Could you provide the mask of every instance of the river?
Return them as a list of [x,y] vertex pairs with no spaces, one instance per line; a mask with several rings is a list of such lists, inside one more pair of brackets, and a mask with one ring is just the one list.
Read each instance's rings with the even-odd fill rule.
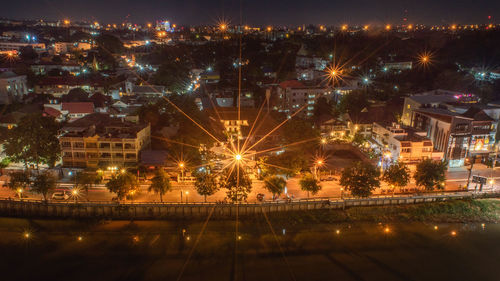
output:
[[293,225],[269,220],[265,215],[254,219],[237,223],[237,229],[234,221],[189,222],[179,221],[126,221],[84,222],[53,220],[33,220],[0,218],[0,267],[3,280],[207,280],[436,280],[500,280],[500,224],[438,224],[414,222],[410,223],[359,223],[315,224],[311,222]]

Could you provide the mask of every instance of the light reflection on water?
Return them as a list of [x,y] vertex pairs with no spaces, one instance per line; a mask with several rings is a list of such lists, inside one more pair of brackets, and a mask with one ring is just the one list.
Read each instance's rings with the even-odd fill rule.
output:
[[[19,219],[0,219],[0,249],[3,253],[0,258],[0,270],[13,274],[14,280],[39,280],[39,276],[65,276],[69,280],[175,280],[181,275],[181,280],[446,280],[499,280],[496,272],[500,258],[500,225],[476,223],[465,224],[407,223],[350,223],[291,225],[281,222],[273,222],[274,235],[266,222],[259,220],[239,222],[237,234],[233,222],[211,221],[200,237],[203,222],[195,223],[154,221],[89,223],[68,221],[31,221]],[[86,270],[84,265],[92,266],[92,270]],[[21,270],[27,266],[30,270]]]

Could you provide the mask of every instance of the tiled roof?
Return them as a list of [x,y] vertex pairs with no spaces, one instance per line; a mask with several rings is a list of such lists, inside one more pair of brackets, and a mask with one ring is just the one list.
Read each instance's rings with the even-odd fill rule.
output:
[[472,118],[476,121],[493,121],[493,119],[486,114],[482,109],[475,107],[470,107],[466,112],[462,114],[462,116],[470,118]]
[[62,110],[68,111],[70,114],[83,113],[87,113],[89,114],[94,112],[94,104],[91,102],[70,102],[68,103],[62,103]]
[[301,88],[305,87],[303,83],[302,83],[297,80],[289,80],[287,81],[282,82],[278,85],[282,88]]
[[51,116],[56,118],[60,116],[61,114],[62,113],[58,110],[54,108],[50,107],[45,107],[44,110],[43,114],[47,116]]

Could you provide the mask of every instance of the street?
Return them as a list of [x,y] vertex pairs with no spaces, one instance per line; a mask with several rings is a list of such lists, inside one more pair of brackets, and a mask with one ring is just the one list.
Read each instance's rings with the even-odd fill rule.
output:
[[[193,183],[182,183],[172,182],[172,190],[163,196],[163,202],[204,202],[204,198],[196,192]],[[488,183],[483,186],[483,190],[499,189],[500,177],[500,169],[493,170],[481,164],[476,164],[474,168],[472,175],[479,175],[488,178]],[[75,200],[93,201],[111,201],[115,195],[107,190],[104,184],[100,184],[93,187],[89,190],[88,195],[82,190]],[[445,190],[456,190],[460,187],[464,188],[466,186],[468,171],[464,168],[452,168],[447,173],[447,178]],[[338,182],[340,176],[335,176],[333,181],[320,181],[322,188],[316,195],[309,194],[310,197],[341,197],[341,187]],[[308,198],[307,192],[301,190],[299,183],[300,177],[294,177],[287,180],[286,193],[289,197],[296,199]],[[261,193],[265,195],[264,200],[272,200],[272,194],[265,189],[262,181],[254,180],[252,184],[252,190],[248,195],[247,202],[253,202],[257,201],[257,194]],[[160,197],[156,194],[147,192],[148,185],[141,185],[138,192],[133,199],[134,202],[160,202]],[[211,196],[207,197],[207,202],[222,201],[226,198],[226,190],[222,189]],[[15,198],[15,192],[5,187],[0,188],[0,197],[5,198]],[[68,191],[72,189],[73,184],[66,182],[59,182],[57,190],[60,191],[64,190]],[[41,199],[42,195],[34,194],[30,192],[23,194],[23,198],[37,199]],[[387,185],[382,181],[381,187],[374,191],[374,194],[382,194],[381,190],[387,189]],[[409,189],[416,188],[413,178],[410,183],[406,188]],[[471,182],[469,189],[473,189],[476,185]],[[282,194],[279,199],[285,199],[286,195]],[[493,179],[493,185],[489,184],[491,179]],[[67,200],[74,200],[73,197]]]

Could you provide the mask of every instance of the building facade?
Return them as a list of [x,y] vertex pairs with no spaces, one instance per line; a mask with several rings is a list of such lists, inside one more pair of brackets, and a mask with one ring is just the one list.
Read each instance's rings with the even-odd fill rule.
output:
[[78,167],[82,168],[89,167],[122,167],[133,166],[137,164],[140,158],[140,151],[150,146],[150,141],[151,133],[149,124],[144,124],[140,125],[115,118],[112,118],[104,114],[92,114],[73,122],[63,128],[63,133],[60,139],[63,167]]
[[22,100],[23,97],[28,94],[27,78],[26,75],[18,75],[12,72],[5,72],[0,74],[0,104],[9,104],[13,102]]

